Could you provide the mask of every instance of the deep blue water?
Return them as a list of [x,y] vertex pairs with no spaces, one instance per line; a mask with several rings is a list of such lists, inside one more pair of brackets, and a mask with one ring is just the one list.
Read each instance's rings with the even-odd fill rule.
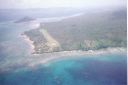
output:
[[122,54],[111,54],[107,55],[97,55],[89,57],[89,56],[83,58],[69,59],[60,60],[52,62],[46,65],[44,65],[38,66],[38,69],[28,70],[24,70],[0,74],[0,85],[126,85],[127,79],[126,80],[127,74],[126,66],[127,64],[126,55]]

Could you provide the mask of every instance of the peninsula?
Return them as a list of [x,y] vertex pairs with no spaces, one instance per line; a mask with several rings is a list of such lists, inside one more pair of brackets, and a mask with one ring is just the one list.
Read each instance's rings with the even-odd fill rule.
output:
[[[120,10],[109,10],[100,12],[83,14],[83,15],[67,18],[57,22],[50,22],[45,23],[41,22],[40,24],[42,24],[37,29],[33,29],[24,33],[26,35],[34,42],[33,44],[35,47],[35,52],[33,53],[38,54],[47,53],[65,51],[80,50],[84,51],[93,50],[97,50],[111,47],[113,48],[120,47],[124,47],[124,49],[127,45],[127,41],[126,37],[127,33],[126,16],[126,11],[122,9]],[[123,12],[120,12],[121,11]]]

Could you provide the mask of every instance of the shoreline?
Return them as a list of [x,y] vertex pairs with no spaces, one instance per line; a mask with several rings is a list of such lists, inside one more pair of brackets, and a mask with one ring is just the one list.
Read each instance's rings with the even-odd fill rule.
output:
[[[25,30],[21,35],[22,38],[23,36],[23,39],[27,42],[30,47],[30,54],[29,52],[30,55],[36,52],[36,46],[34,45],[34,41],[32,40],[31,39],[26,33],[25,35]],[[36,20],[31,20],[33,21],[29,21],[29,25],[32,29],[29,30],[35,29],[38,29],[40,26],[40,22],[39,22]],[[25,21],[25,23],[26,23],[26,22]]]
[[[84,51],[78,51],[76,50],[72,51],[68,51],[56,52],[52,53],[36,54],[32,54],[26,57],[25,57],[21,60],[21,58],[19,58],[20,61],[17,61],[19,60],[13,62],[13,64],[6,65],[1,67],[0,70],[0,75],[1,73],[12,72],[16,72],[24,70],[35,70],[39,68],[39,66],[47,66],[53,63],[54,62],[55,62],[67,59],[77,59],[90,57],[94,58],[92,57],[102,57],[102,55],[105,56],[103,55],[119,54],[127,55],[127,49],[125,48],[118,47],[116,48],[110,48],[97,50],[93,51],[94,50]],[[101,56],[96,56],[99,55]],[[11,60],[10,62],[12,62]]]
[[79,58],[89,57],[92,56],[93,57],[95,55],[101,55],[112,54],[116,54],[127,53],[127,49],[125,48],[118,47],[114,48],[109,48],[97,50],[82,51],[73,50],[75,51],[69,51],[55,52],[51,53],[37,54],[33,54],[31,58],[34,58],[31,60],[35,60],[30,62],[27,64],[28,67],[33,68],[38,65],[43,65],[48,64],[54,61],[66,59]]
[[23,38],[26,42],[26,44],[27,42],[30,48],[30,54],[34,53],[35,52],[35,48],[34,41],[33,41],[25,34],[21,34],[21,38],[22,36]]

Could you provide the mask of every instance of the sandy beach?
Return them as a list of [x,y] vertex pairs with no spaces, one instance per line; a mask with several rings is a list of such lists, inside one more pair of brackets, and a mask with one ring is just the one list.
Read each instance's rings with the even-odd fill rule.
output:
[[27,64],[28,67],[33,68],[38,65],[43,64],[44,64],[44,65],[49,63],[55,61],[63,59],[78,58],[83,57],[87,57],[91,55],[99,55],[112,54],[125,53],[126,55],[127,50],[126,52],[126,48],[116,47],[118,48],[109,48],[97,50],[81,51],[73,50],[75,51],[66,51],[58,52],[48,53],[38,54],[34,54],[31,56],[31,60],[29,60],[29,62]]

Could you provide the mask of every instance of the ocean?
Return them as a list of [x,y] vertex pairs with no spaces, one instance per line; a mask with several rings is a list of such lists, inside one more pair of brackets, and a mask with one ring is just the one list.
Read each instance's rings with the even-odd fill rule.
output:
[[96,55],[83,57],[79,58],[71,59],[58,60],[50,63],[50,62],[46,65],[41,65],[36,69],[31,70],[29,69],[22,70],[24,69],[15,72],[11,72],[5,73],[0,75],[0,85],[127,85],[127,64],[126,55],[122,54],[106,54],[102,55]]

